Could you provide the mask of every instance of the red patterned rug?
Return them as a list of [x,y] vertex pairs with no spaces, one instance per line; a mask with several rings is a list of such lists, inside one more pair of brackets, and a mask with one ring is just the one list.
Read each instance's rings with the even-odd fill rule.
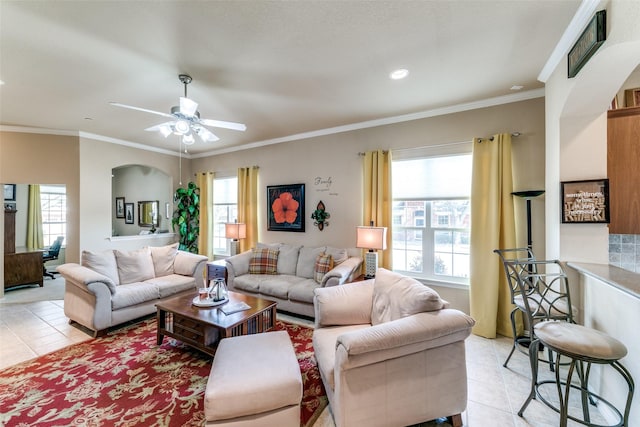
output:
[[[71,346],[36,359],[0,371],[0,426],[34,426],[204,426],[203,408],[204,393],[211,365],[211,357],[192,349],[173,339],[166,337],[162,346],[156,346],[156,318],[112,332],[104,337]],[[301,417],[301,427],[311,426],[327,405],[327,399],[317,367],[312,345],[312,328],[277,321],[277,330],[287,330],[292,340],[300,366],[303,380],[303,395]]]

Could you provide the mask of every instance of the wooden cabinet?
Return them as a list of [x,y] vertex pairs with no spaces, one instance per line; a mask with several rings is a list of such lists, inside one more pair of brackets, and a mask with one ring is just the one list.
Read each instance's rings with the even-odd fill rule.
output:
[[41,251],[27,251],[15,252],[15,218],[16,210],[5,210],[4,247],[4,288],[28,284],[38,284],[41,288],[43,285],[43,260]]
[[607,151],[607,167],[609,182],[610,206],[610,217],[609,234],[640,234],[640,175],[640,107],[614,109],[608,112]]
[[4,214],[4,253],[15,253],[15,222],[16,210],[9,210],[5,209]]
[[4,255],[4,288],[7,288],[19,285],[36,284],[43,288],[43,263],[41,251],[32,251],[30,252],[18,252]]

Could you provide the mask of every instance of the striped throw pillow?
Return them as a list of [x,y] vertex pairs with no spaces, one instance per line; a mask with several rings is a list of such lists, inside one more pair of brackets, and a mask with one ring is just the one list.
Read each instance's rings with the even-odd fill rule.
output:
[[249,274],[277,274],[277,265],[279,250],[266,248],[253,248],[251,258],[249,264]]
[[323,278],[325,274],[333,268],[333,257],[329,254],[323,253],[318,255],[315,262],[314,273],[314,278],[317,283],[321,283]]

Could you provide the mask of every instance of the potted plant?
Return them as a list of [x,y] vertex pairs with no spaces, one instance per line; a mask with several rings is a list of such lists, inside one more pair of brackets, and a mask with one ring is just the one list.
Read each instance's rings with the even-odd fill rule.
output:
[[172,225],[174,232],[178,226],[179,240],[179,249],[194,253],[198,253],[199,217],[199,189],[194,182],[189,182],[186,188],[178,188],[174,195],[174,201],[177,205],[172,218]]

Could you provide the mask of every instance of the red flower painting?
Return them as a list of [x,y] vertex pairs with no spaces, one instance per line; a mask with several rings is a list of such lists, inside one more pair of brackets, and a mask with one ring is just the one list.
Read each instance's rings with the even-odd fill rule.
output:
[[304,190],[304,184],[295,184],[291,185],[267,186],[267,203],[268,210],[267,214],[268,226],[268,230],[273,231],[289,231],[304,232],[305,228],[304,219],[305,215],[304,206],[305,199]]
[[297,211],[300,203],[295,200],[290,192],[284,192],[272,203],[272,207],[275,222],[280,224],[286,222],[290,224],[294,223],[297,217]]

